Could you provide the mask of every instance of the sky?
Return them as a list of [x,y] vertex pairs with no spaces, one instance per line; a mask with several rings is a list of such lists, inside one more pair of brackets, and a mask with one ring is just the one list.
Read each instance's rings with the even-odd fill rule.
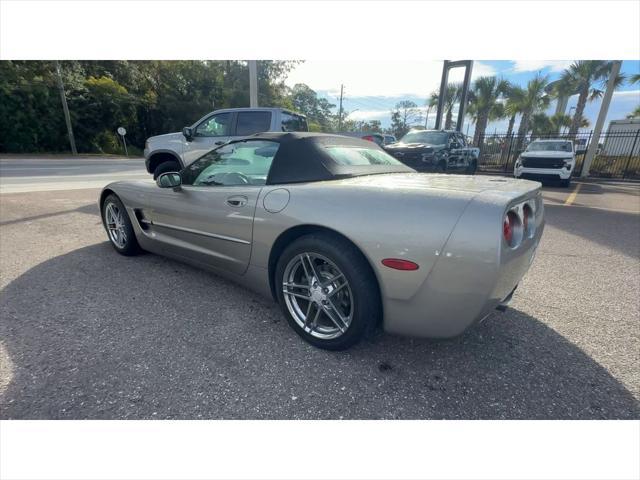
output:
[[[390,112],[398,101],[411,100],[423,108],[423,116],[426,112],[425,103],[430,93],[439,87],[442,70],[442,61],[334,61],[305,61],[289,73],[286,83],[290,86],[304,82],[320,95],[338,106],[340,93],[340,84],[344,84],[343,107],[352,120],[380,120],[384,128],[390,126]],[[485,61],[474,61],[472,80],[481,76],[496,75],[522,87],[539,72],[549,76],[550,81],[557,80],[573,60],[552,60]],[[612,119],[624,119],[640,102],[640,84],[631,85],[625,84],[614,93],[605,125]],[[602,101],[596,100],[587,104],[585,115],[593,128]],[[640,60],[624,60],[620,71],[627,76],[640,73]],[[508,119],[489,123],[487,131],[507,132]],[[449,71],[449,82],[462,82],[463,68]],[[474,126],[467,117],[463,130],[473,134]],[[577,95],[570,98],[566,112],[577,103]],[[435,121],[435,112],[432,108],[429,118],[429,128]],[[546,113],[551,114],[555,113],[555,101]]]

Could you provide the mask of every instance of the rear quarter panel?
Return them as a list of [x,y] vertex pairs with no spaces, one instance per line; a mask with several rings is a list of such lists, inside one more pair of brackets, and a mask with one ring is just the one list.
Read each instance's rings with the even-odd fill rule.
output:
[[[334,181],[285,186],[291,198],[285,209],[274,214],[264,208],[263,199],[272,189],[284,187],[265,187],[258,202],[254,224],[253,247],[251,264],[260,268],[267,268],[271,249],[278,237],[290,228],[301,225],[312,225],[324,227],[338,232],[353,242],[365,255],[377,276],[383,297],[404,300],[411,298],[426,279],[451,231],[473,195],[463,192],[432,191],[426,194],[424,190],[359,186],[355,187],[347,182]],[[400,258],[412,260],[420,265],[419,270],[402,272],[384,267],[380,262],[385,258]]]

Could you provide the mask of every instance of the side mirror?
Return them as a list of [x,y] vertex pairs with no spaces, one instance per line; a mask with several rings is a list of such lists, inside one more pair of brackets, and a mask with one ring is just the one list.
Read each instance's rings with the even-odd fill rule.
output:
[[156,180],[158,187],[163,188],[172,188],[175,190],[179,190],[182,183],[181,177],[180,173],[176,172],[166,172],[159,175]]
[[184,127],[182,131],[183,136],[188,140],[186,141],[191,141],[193,137],[194,133],[192,128],[190,127]]

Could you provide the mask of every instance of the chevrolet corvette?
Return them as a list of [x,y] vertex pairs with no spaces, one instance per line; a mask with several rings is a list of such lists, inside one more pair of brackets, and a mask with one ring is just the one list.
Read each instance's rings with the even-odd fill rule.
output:
[[112,182],[101,191],[99,204],[105,230],[114,249],[125,256],[147,251],[193,264],[233,280],[278,302],[291,327],[305,340],[321,349],[345,349],[380,327],[390,333],[429,337],[453,337],[507,304],[533,260],[544,226],[544,210],[538,182],[497,177],[417,173],[388,154],[373,142],[336,135],[305,133],[263,133],[225,144],[209,152],[179,172],[165,172],[155,180]]

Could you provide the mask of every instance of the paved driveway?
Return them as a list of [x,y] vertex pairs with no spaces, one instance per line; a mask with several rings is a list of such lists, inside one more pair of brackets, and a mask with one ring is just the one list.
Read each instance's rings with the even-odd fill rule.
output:
[[552,189],[545,191],[547,227],[534,264],[515,295],[511,310],[496,314],[458,338],[441,342],[381,335],[346,352],[335,353],[317,350],[301,341],[287,325],[276,305],[216,276],[151,254],[128,258],[117,255],[106,241],[95,204],[99,189],[35,191],[0,194],[0,306],[0,418],[281,418],[286,419],[417,418],[640,418],[640,189],[638,185],[584,185],[567,206],[572,190]]

